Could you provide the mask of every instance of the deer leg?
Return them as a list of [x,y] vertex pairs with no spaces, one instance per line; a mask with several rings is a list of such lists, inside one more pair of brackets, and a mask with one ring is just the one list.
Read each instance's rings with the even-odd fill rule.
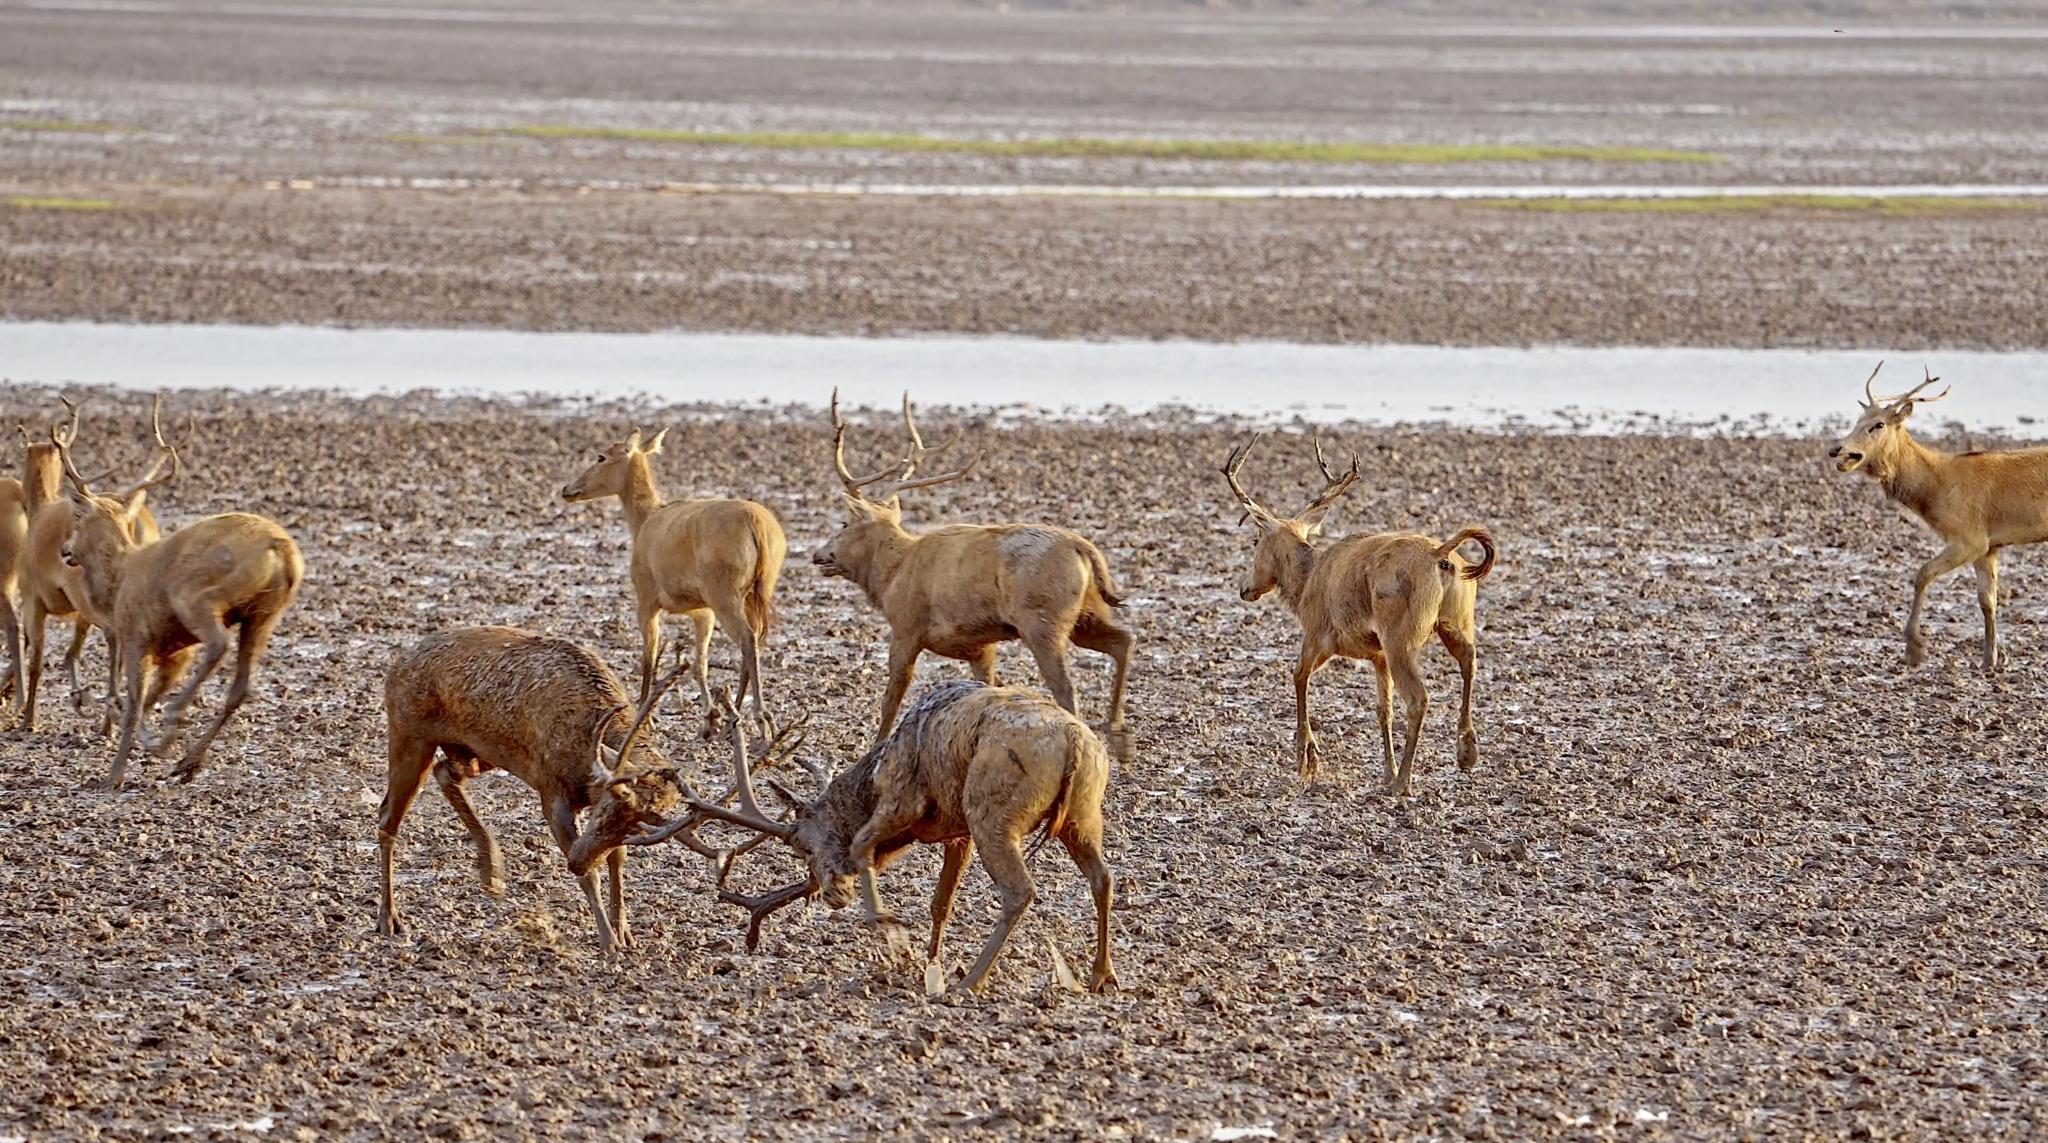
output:
[[1102,823],[1098,815],[1085,821],[1071,820],[1060,838],[1073,861],[1087,879],[1096,909],[1096,954],[1090,981],[1091,992],[1100,993],[1116,987],[1117,981],[1111,960],[1110,941],[1110,924],[1113,899],[1113,879],[1102,854]]
[[123,644],[121,651],[121,669],[124,686],[125,708],[123,712],[123,727],[112,771],[107,782],[108,789],[119,790],[124,782],[128,761],[138,733],[142,711],[140,699],[142,687],[142,656],[139,648]]
[[82,714],[86,707],[85,696],[80,687],[78,665],[83,646],[91,628],[81,614],[74,621],[72,637],[64,656],[63,663],[69,685],[74,711]]
[[[883,838],[907,829],[920,814],[892,814],[887,806],[880,806],[854,835],[849,844],[849,857],[858,874],[860,891],[866,922],[882,933],[888,950],[893,954],[909,952],[909,940],[903,925],[885,906],[879,894],[876,849]],[[900,846],[882,859],[884,865],[901,852]]]
[[693,626],[696,657],[693,662],[693,676],[698,684],[705,712],[702,735],[705,740],[716,738],[719,732],[719,705],[713,697],[709,681],[709,660],[711,643],[716,626],[715,618],[710,611],[701,609],[686,613]]
[[0,697],[18,699],[23,680],[23,651],[21,626],[11,589],[0,592],[0,637],[7,641],[8,668],[4,686],[0,686]]
[[200,600],[178,610],[178,617],[198,638],[201,649],[197,668],[173,698],[161,721],[161,732],[155,747],[157,752],[167,755],[173,749],[182,729],[182,720],[197,691],[217,669],[230,647],[229,633],[209,602]]
[[921,645],[907,640],[892,638],[888,664],[889,680],[884,697],[876,742],[883,740],[889,733],[904,697],[912,681],[918,657],[922,650]]
[[977,831],[976,843],[981,847],[981,861],[995,882],[1002,914],[960,987],[971,991],[981,988],[1016,924],[1035,899],[1035,886],[1017,839],[999,826],[992,829]]
[[1391,787],[1396,777],[1396,757],[1393,733],[1393,684],[1392,677],[1384,653],[1370,657],[1375,676],[1377,704],[1376,713],[1383,751],[1383,787]]
[[432,765],[435,747],[432,743],[403,739],[394,734],[388,748],[387,791],[380,806],[377,832],[380,858],[381,902],[377,929],[382,936],[398,936],[405,932],[406,926],[395,902],[394,887],[395,847],[400,826],[424,782],[428,768]]
[[36,707],[43,670],[48,612],[41,600],[34,592],[29,592],[24,610],[25,614],[27,669],[25,686],[20,696],[21,725],[26,731],[33,732],[36,728]]
[[216,737],[246,699],[251,688],[253,670],[267,646],[271,633],[282,614],[278,612],[266,616],[245,619],[241,625],[236,650],[235,672],[228,691],[217,715],[173,772],[180,780],[189,782],[201,769],[205,755]]
[[741,667],[735,696],[737,708],[744,705],[750,693],[754,700],[757,724],[765,735],[773,736],[773,725],[762,697],[760,681],[759,643],[755,633],[743,613],[717,616],[718,623],[723,625],[740,653]]
[[993,687],[997,685],[999,644],[991,643],[982,646],[968,662],[972,674],[982,684]]
[[[592,870],[575,878],[595,919],[601,955],[609,958],[617,953],[619,945],[599,895],[596,872]],[[551,797],[544,802],[544,813],[550,833],[565,856],[573,849],[577,836],[575,813],[566,800]]]
[[1457,663],[1461,678],[1461,693],[1457,763],[1461,769],[1470,770],[1476,766],[1479,758],[1473,709],[1476,671],[1476,631],[1444,629],[1439,632],[1441,642]]
[[1967,564],[1974,562],[1988,553],[1985,544],[1967,541],[1951,541],[1945,549],[1918,569],[1914,578],[1914,592],[1906,629],[1908,666],[1920,666],[1927,657],[1925,643],[1921,630],[1921,619],[1926,592],[1935,581]]
[[1399,796],[1412,794],[1412,770],[1428,705],[1428,696],[1413,649],[1405,649],[1399,653],[1390,650],[1388,654],[1389,666],[1396,686],[1400,693],[1407,718],[1407,736],[1398,773],[1387,792]]
[[1086,616],[1074,632],[1073,640],[1078,646],[1107,655],[1113,660],[1115,666],[1110,703],[1109,742],[1113,755],[1119,762],[1128,763],[1132,759],[1133,745],[1125,725],[1124,706],[1130,656],[1136,640],[1128,631],[1114,625],[1106,615]]
[[951,917],[954,898],[961,878],[973,853],[972,839],[962,838],[944,843],[942,866],[931,906],[931,929],[927,960],[935,962],[940,959],[944,931]]
[[1996,552],[1991,552],[1974,562],[1973,567],[1977,581],[1977,593],[1984,621],[1983,668],[1988,673],[1996,673],[2000,668],[1997,623],[1997,608],[1998,576]]
[[1309,697],[1309,685],[1313,675],[1328,661],[1329,655],[1318,647],[1304,642],[1294,674],[1294,682],[1297,712],[1297,723],[1295,741],[1299,776],[1303,782],[1313,781],[1319,767],[1319,753],[1310,722]]
[[1041,627],[1024,635],[1024,639],[1036,662],[1042,678],[1055,701],[1070,713],[1078,713],[1075,694],[1066,665],[1068,638],[1065,633]]
[[616,847],[607,856],[609,875],[609,902],[612,925],[617,939],[622,946],[632,948],[634,943],[627,925],[625,898],[625,849]]
[[641,682],[639,705],[644,707],[652,690],[657,671],[661,640],[661,609],[642,601],[638,609],[638,620],[643,640],[641,660]]
[[448,762],[433,767],[433,775],[445,799],[470,834],[476,847],[476,866],[484,892],[495,898],[501,898],[505,890],[499,846],[491,832],[478,816],[466,796],[462,760],[450,752]]

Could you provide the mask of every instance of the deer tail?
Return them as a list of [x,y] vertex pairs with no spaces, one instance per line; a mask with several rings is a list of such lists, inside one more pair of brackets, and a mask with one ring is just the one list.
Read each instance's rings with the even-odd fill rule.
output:
[[1116,594],[1105,558],[1099,548],[1091,543],[1085,543],[1085,557],[1089,563],[1091,574],[1098,592],[1111,607],[1123,607],[1123,599]]
[[1067,825],[1072,780],[1077,763],[1087,746],[1084,736],[1085,729],[1077,725],[1069,727],[1066,735],[1064,764],[1060,782],[1051,805],[1047,810],[1043,827],[1030,848],[1027,858],[1034,856],[1047,842],[1063,833]]
[[1497,550],[1494,539],[1485,528],[1469,527],[1462,530],[1436,549],[1436,557],[1441,560],[1447,557],[1468,542],[1478,543],[1482,550],[1482,560],[1477,564],[1464,568],[1461,574],[1464,579],[1474,581],[1481,580],[1490,574],[1496,564]]
[[282,590],[295,593],[304,578],[304,562],[302,554],[295,543],[287,537],[278,537],[271,542],[271,550],[283,579]]
[[775,618],[772,596],[777,569],[769,566],[767,554],[772,548],[772,540],[758,516],[750,522],[756,549],[755,570],[744,597],[743,605],[748,622],[754,629],[758,641],[764,642]]

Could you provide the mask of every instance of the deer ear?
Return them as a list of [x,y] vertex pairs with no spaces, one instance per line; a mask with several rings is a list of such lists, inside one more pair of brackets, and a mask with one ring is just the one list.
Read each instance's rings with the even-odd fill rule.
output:
[[888,500],[876,506],[881,509],[880,515],[884,515],[891,520],[900,519],[901,511],[901,500],[900,495],[891,495]]
[[661,452],[663,441],[669,428],[664,427],[643,447],[642,451],[651,454]]
[[626,447],[628,451],[640,451],[641,434],[637,427],[629,435],[626,441]]
[[1310,537],[1317,536],[1321,534],[1328,515],[1332,506],[1325,505],[1312,509],[1296,518],[1296,522],[1303,526],[1303,535]]

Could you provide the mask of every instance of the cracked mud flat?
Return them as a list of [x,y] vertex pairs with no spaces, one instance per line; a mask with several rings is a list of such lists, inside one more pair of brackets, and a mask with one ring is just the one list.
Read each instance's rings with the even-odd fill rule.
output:
[[[406,824],[399,871],[416,938],[375,937],[374,826],[383,763],[378,678],[393,649],[447,624],[517,622],[592,641],[622,673],[635,661],[618,509],[559,506],[554,490],[629,422],[674,424],[659,471],[666,492],[751,494],[781,514],[794,544],[770,656],[772,702],[819,713],[810,750],[838,760],[856,750],[881,691],[881,624],[847,585],[816,575],[801,556],[836,527],[825,430],[815,415],[193,394],[189,476],[162,499],[167,526],[230,507],[271,513],[303,544],[310,575],[246,707],[197,784],[97,793],[111,753],[53,689],[42,733],[0,735],[0,1134],[47,1138],[215,1135],[661,1138],[959,1136],[1209,1138],[1218,1127],[1270,1126],[1281,1137],[2025,1136],[2040,1132],[2048,978],[2040,921],[2048,831],[2040,760],[2048,670],[2039,560],[2016,552],[2004,616],[2013,669],[1991,682],[1973,672],[1977,614],[1969,587],[1951,582],[1933,595],[1931,665],[1906,671],[1899,641],[1908,569],[1932,548],[1862,481],[1823,471],[1817,441],[1480,435],[1442,430],[1338,430],[1333,444],[1367,457],[1368,479],[1339,511],[1334,530],[1491,524],[1506,561],[1481,590],[1481,768],[1452,767],[1450,662],[1431,653],[1432,711],[1412,800],[1378,797],[1369,678],[1333,668],[1317,686],[1328,782],[1300,790],[1288,755],[1291,622],[1273,605],[1242,605],[1231,585],[1249,545],[1214,471],[1233,434],[1187,423],[975,429],[991,453],[976,480],[916,495],[913,521],[1048,517],[1102,542],[1141,640],[1130,702],[1139,758],[1114,772],[1107,806],[1122,992],[1098,1000],[1052,990],[1047,938],[1080,964],[1089,933],[1085,887],[1055,851],[1035,860],[1041,894],[982,997],[928,1001],[915,968],[882,964],[851,914],[786,914],[751,956],[697,861],[672,848],[632,858],[637,953],[608,966],[526,789],[500,774],[471,785],[507,850],[508,898],[494,903],[475,884],[466,834],[431,792]],[[108,396],[94,403],[81,451],[140,464],[141,400]],[[1309,463],[1299,438],[1265,447],[1247,473],[1271,501],[1296,500]],[[919,925],[938,862],[922,853],[882,883],[897,912]],[[966,881],[950,944],[957,958],[988,932],[992,896],[978,868]],[[715,775],[720,756],[671,715],[662,738],[681,764]],[[1100,718],[1107,672],[1076,655],[1086,714]],[[46,393],[0,389],[0,417],[45,416]],[[793,869],[764,857],[739,875],[758,888]],[[1001,661],[1010,682],[1031,678],[1014,646]]]

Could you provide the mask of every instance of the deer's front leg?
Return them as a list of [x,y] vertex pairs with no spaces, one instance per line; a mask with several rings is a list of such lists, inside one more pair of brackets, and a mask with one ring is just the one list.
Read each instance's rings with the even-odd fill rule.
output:
[[[877,850],[882,838],[890,836],[907,827],[908,823],[896,821],[896,814],[885,819],[880,811],[853,837],[848,854],[857,872],[866,923],[880,931],[891,956],[907,956],[912,948],[906,927],[884,906],[879,894]],[[895,845],[888,856],[893,857],[905,847]]]
[[1925,596],[1928,588],[1942,577],[1987,555],[1988,544],[1976,539],[1952,540],[1943,551],[1921,567],[1914,576],[1914,592],[1906,628],[1907,665],[1916,667],[1925,662],[1927,656],[1924,637],[1921,630],[1921,620]]
[[876,741],[879,742],[888,736],[902,702],[912,682],[917,660],[923,649],[921,641],[911,637],[892,636],[888,667],[889,681],[885,692]]
[[1308,691],[1310,680],[1327,660],[1328,656],[1316,649],[1304,644],[1294,675],[1297,718],[1295,741],[1299,776],[1305,782],[1314,780],[1319,766],[1319,754],[1310,723]]

